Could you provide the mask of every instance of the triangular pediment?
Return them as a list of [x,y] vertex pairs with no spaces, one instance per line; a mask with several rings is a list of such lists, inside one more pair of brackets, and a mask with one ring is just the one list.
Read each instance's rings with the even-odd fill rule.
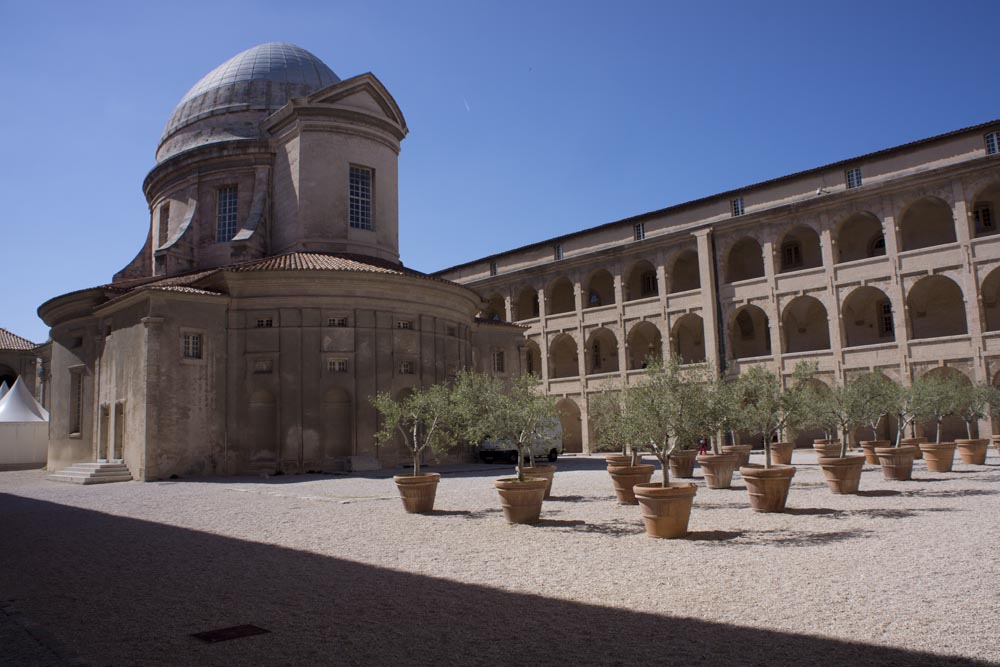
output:
[[328,105],[381,118],[396,125],[406,133],[406,124],[401,111],[395,101],[381,82],[370,72],[340,82],[317,92],[310,96],[307,103]]

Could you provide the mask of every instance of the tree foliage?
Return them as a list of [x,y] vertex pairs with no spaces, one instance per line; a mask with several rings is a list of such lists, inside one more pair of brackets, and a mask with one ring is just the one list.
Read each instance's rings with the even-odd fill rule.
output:
[[380,426],[375,435],[377,444],[382,445],[390,441],[399,434],[413,457],[414,476],[420,474],[421,457],[425,449],[440,454],[455,442],[453,426],[455,416],[449,388],[438,384],[425,387],[417,388],[401,399],[393,399],[389,393],[381,392],[370,400],[380,415]]

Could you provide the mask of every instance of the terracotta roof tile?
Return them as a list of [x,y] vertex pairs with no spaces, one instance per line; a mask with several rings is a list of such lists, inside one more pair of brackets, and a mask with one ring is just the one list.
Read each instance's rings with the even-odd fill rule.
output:
[[423,275],[418,272],[405,269],[399,265],[381,261],[374,258],[348,255],[332,255],[316,253],[295,252],[252,261],[222,268],[228,271],[239,272],[266,271],[315,270],[330,270],[387,273],[402,275],[408,274]]
[[37,347],[38,345],[5,329],[0,328],[0,350],[31,350]]

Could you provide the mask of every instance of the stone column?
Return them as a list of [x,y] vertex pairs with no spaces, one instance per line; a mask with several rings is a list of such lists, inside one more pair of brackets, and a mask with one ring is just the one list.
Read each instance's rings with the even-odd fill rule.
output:
[[[156,455],[159,445],[160,364],[161,360],[160,347],[162,343],[162,326],[164,321],[162,317],[147,316],[140,320],[144,327],[145,361],[145,405],[141,407],[145,412],[145,430],[139,465],[138,474],[130,468],[133,476],[142,481],[154,480],[158,478],[158,472],[156,468]],[[116,402],[112,395],[109,399],[110,413],[109,438],[109,449],[114,447],[116,422]],[[132,409],[140,409],[138,405]]]
[[706,356],[706,360],[714,372],[718,373],[722,367],[718,334],[719,328],[717,304],[718,300],[718,288],[714,268],[714,256],[712,250],[712,229],[704,229],[694,232],[697,243],[703,327],[703,338]]

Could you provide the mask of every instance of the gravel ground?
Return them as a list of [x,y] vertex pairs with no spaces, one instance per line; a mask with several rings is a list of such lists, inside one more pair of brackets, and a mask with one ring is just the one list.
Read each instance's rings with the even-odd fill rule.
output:
[[[77,486],[47,482],[40,471],[0,472],[0,638],[18,632],[5,618],[19,617],[44,632],[46,650],[35,663],[19,657],[16,664],[96,664],[100,665],[159,664],[632,664],[645,659],[661,664],[1000,664],[1000,459],[992,449],[986,466],[955,465],[953,473],[928,473],[922,461],[915,462],[913,482],[884,482],[878,467],[866,466],[859,496],[830,495],[811,451],[795,452],[796,472],[786,514],[754,514],[738,473],[732,490],[708,490],[700,477],[687,540],[656,540],[645,537],[638,508],[617,506],[601,459],[563,458],[537,527],[505,524],[491,480],[511,469],[503,465],[444,466],[434,515],[406,515],[388,475],[312,475]],[[193,633],[248,623],[267,629],[270,633],[208,645],[190,637]]]

